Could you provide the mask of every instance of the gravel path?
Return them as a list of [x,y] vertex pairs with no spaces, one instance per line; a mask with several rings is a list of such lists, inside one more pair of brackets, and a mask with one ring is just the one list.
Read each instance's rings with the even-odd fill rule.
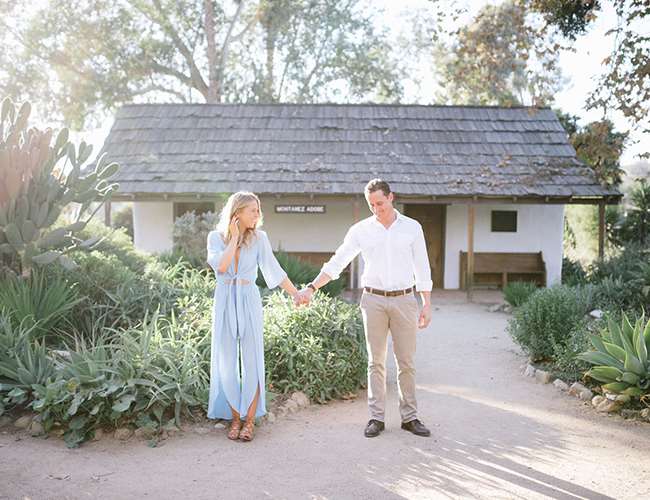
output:
[[[442,293],[435,296],[432,326],[420,333],[417,360],[420,417],[434,432],[428,440],[400,430],[393,364],[390,371],[386,431],[373,440],[362,437],[367,415],[364,391],[356,400],[311,407],[259,428],[252,443],[228,442],[224,430],[213,429],[203,436],[190,430],[151,449],[142,441],[121,442],[106,438],[69,451],[60,439],[39,439],[6,430],[0,434],[0,499],[9,498],[153,498],[232,499],[283,498],[337,499],[460,498],[626,498],[650,499],[650,424],[626,421],[617,416],[602,416],[584,403],[521,375],[520,367],[526,360],[505,332],[508,315],[487,312],[485,304],[465,304],[462,293]],[[494,300],[494,295],[482,295],[477,300]]]

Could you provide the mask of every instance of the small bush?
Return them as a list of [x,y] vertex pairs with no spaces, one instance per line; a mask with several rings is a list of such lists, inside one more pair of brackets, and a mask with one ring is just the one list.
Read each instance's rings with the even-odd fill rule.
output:
[[267,380],[273,392],[282,393],[299,390],[306,393],[312,400],[323,402],[338,397],[362,387],[366,380],[366,367],[367,359],[362,321],[358,307],[324,295],[316,295],[309,307],[296,308],[286,295],[277,293],[268,297],[266,302],[264,328]]
[[125,229],[113,229],[96,220],[92,220],[80,234],[81,239],[88,239],[92,237],[102,237],[101,241],[91,249],[99,252],[116,257],[119,261],[131,270],[137,273],[142,273],[148,264],[156,261],[155,257],[144,252],[139,251],[135,248],[131,239],[126,233]]
[[562,259],[561,283],[570,286],[575,286],[583,284],[587,282],[587,277],[586,272],[578,261],[573,261],[566,257]]
[[525,303],[529,298],[537,289],[536,283],[526,282],[517,282],[515,281],[506,285],[503,290],[504,298],[512,307],[518,307]]
[[564,380],[570,382],[576,381],[581,379],[584,372],[588,367],[588,363],[581,360],[577,356],[588,349],[590,345],[589,335],[594,327],[586,319],[577,323],[568,335],[564,342],[553,342],[553,356],[552,366],[553,372]]
[[67,316],[81,301],[76,292],[67,284],[65,280],[57,277],[49,280],[45,279],[45,274],[34,270],[29,278],[9,277],[2,281],[0,289],[0,307],[17,328],[19,326],[31,329],[33,337],[41,337],[50,333],[65,322]]
[[571,332],[582,323],[584,317],[591,307],[588,291],[580,288],[573,288],[560,285],[540,290],[531,296],[527,302],[514,311],[514,316],[509,323],[508,330],[516,342],[529,353],[534,360],[553,359],[555,345],[565,345],[569,340]]
[[218,214],[211,212],[207,212],[197,216],[194,211],[183,214],[175,220],[173,230],[173,255],[181,255],[194,267],[199,268],[203,268],[207,267],[207,239],[209,232],[215,229],[218,221]]
[[112,226],[118,229],[123,228],[127,235],[133,240],[134,231],[133,228],[133,210],[132,206],[126,206],[114,214],[112,221]]

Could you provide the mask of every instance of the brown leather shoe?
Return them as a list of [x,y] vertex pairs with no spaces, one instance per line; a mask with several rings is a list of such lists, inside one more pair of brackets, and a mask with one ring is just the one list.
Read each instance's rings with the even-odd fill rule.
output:
[[241,419],[233,419],[231,422],[230,429],[228,433],[227,437],[232,440],[236,440],[239,439],[240,433],[242,426],[242,424]]
[[244,425],[239,435],[240,439],[244,441],[252,441],[254,436],[254,427],[255,423],[254,420],[247,420]]
[[401,424],[401,428],[419,436],[428,437],[431,435],[430,430],[426,428],[424,424],[417,419],[407,422]]
[[365,429],[364,434],[368,438],[377,436],[384,430],[385,426],[384,422],[374,419],[370,419]]

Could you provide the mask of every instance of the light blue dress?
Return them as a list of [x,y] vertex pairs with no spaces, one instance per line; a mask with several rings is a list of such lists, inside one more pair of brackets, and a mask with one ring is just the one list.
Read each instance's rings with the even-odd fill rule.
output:
[[[226,273],[219,273],[217,269],[226,246],[219,232],[213,231],[209,233],[207,241],[208,264],[214,269],[217,280],[213,304],[210,384],[208,410],[208,418],[232,419],[231,406],[245,417],[259,385],[260,394],[255,417],[266,414],[262,300],[255,282],[259,266],[269,289],[277,287],[287,276],[274,256],[269,239],[264,231],[256,230],[256,234],[249,246],[241,247],[237,272],[234,257]],[[250,284],[240,284],[238,280],[247,280]]]

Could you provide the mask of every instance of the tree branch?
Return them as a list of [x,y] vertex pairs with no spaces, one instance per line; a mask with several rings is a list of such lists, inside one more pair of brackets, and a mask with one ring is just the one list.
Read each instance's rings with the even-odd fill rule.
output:
[[137,7],[140,11],[158,24],[171,38],[173,42],[187,63],[190,70],[190,77],[193,83],[192,87],[196,88],[207,100],[208,88],[195,62],[191,52],[181,39],[178,33],[174,30],[169,21],[159,0],[153,0],[153,3],[157,10],[159,15],[152,15],[141,8]]

